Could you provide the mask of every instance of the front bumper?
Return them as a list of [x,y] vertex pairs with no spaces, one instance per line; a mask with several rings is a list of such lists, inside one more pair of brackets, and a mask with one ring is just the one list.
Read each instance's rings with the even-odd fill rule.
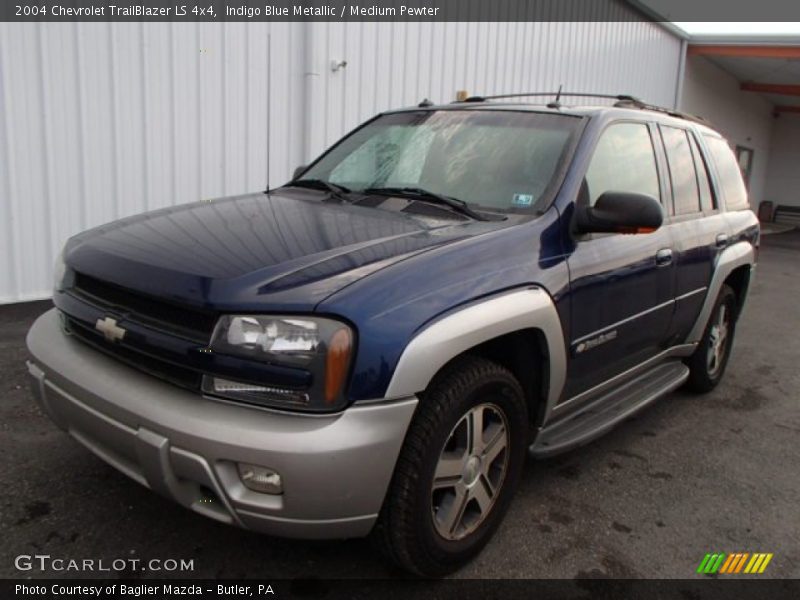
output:
[[[136,481],[197,512],[220,521],[275,535],[304,538],[336,538],[364,536],[373,528],[418,399],[413,397],[395,402],[357,405],[335,415],[310,416],[270,411],[219,401],[181,389],[114,360],[61,332],[59,315],[54,308],[37,319],[27,336],[27,345],[34,358],[28,364],[36,397],[52,420],[95,454]],[[266,495],[244,488],[237,473],[236,462],[261,465],[281,473],[284,491],[282,495]]]

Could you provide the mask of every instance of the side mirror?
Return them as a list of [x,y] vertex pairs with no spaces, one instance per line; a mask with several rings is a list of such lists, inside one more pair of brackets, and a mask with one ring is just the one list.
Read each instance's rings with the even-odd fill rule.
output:
[[307,165],[302,165],[295,168],[292,179],[294,180],[298,179],[307,168]]
[[578,208],[576,224],[578,231],[582,233],[650,233],[658,229],[663,224],[663,213],[661,205],[654,197],[644,194],[608,191],[601,195],[597,200],[594,206],[586,206]]

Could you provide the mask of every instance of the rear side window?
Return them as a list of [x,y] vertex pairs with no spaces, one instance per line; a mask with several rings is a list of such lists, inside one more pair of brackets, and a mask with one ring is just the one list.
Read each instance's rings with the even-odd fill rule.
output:
[[739,165],[733,152],[726,142],[722,139],[708,135],[703,135],[708,147],[719,178],[719,182],[727,210],[737,210],[749,208],[749,203],[746,190]]
[[691,143],[701,200],[703,209],[714,209],[718,208],[711,186],[706,163],[694,135],[689,134],[689,138]]
[[618,123],[610,126],[605,130],[599,140],[586,175],[590,204],[593,206],[601,195],[608,191],[637,193],[650,195],[656,199],[660,199],[659,183],[652,142],[647,125],[642,123]]
[[660,126],[667,156],[672,186],[675,215],[696,213],[701,211],[697,176],[688,136],[686,130],[667,126]]

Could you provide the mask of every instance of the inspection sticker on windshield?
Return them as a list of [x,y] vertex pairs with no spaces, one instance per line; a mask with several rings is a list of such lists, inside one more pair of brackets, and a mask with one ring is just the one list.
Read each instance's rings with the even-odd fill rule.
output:
[[523,207],[528,207],[532,205],[533,201],[533,195],[517,193],[513,195],[512,206]]

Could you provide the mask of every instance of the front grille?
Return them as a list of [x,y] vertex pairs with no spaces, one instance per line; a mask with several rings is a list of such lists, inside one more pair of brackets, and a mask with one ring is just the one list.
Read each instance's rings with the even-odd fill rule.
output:
[[102,338],[95,330],[86,327],[73,318],[66,316],[66,326],[67,332],[98,350],[135,368],[178,386],[196,391],[200,389],[201,377],[200,373],[122,346],[117,344],[111,345],[104,343]]
[[158,330],[175,334],[188,339],[202,343],[209,343],[218,315],[213,311],[187,307],[137,292],[76,272],[73,288],[69,291],[103,310],[127,315],[131,319]]

